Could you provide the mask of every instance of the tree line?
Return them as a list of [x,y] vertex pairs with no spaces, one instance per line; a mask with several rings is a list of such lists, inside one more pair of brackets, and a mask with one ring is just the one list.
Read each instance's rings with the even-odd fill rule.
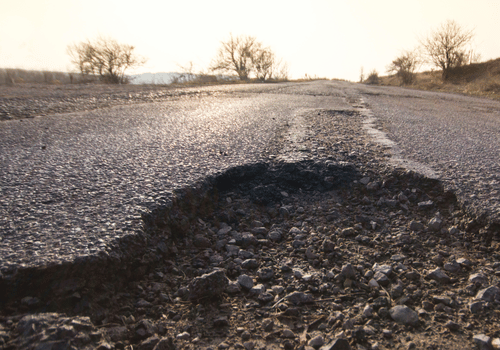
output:
[[[222,41],[216,55],[210,65],[209,69],[212,73],[235,75],[239,80],[244,81],[254,78],[260,81],[279,80],[288,80],[288,68],[286,63],[278,59],[270,47],[266,47],[253,36],[235,36],[231,34],[228,40]],[[146,59],[135,52],[135,46],[120,43],[110,38],[100,37],[94,40],[88,40],[67,46],[67,52],[71,58],[71,62],[83,76],[96,76],[103,82],[117,84],[128,83],[126,71],[146,64]],[[192,63],[185,73],[186,77],[194,77],[202,74],[192,72]]]

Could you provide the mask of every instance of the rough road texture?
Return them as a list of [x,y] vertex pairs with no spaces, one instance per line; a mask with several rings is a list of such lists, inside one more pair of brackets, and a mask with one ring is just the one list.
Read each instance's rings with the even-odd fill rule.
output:
[[[498,227],[469,215],[453,195],[440,182],[388,165],[389,150],[372,141],[362,128],[364,103],[343,84],[309,84],[240,88],[240,92],[224,93],[221,99],[191,97],[183,104],[175,102],[98,111],[93,113],[41,118],[17,123],[25,140],[8,139],[5,162],[27,180],[11,177],[1,191],[9,196],[5,235],[1,236],[3,257],[1,336],[6,348],[92,348],[111,349],[306,348],[343,349],[420,348],[439,349],[490,348],[498,343],[499,289]],[[29,144],[36,134],[42,142]],[[61,212],[66,226],[56,220]],[[28,252],[21,256],[8,249]],[[205,299],[200,286],[210,292]],[[53,237],[65,244],[54,245]],[[74,167],[63,164],[69,158]],[[37,158],[39,167],[30,167]],[[37,203],[46,195],[47,203]]]
[[403,164],[421,170],[424,166],[456,193],[463,204],[478,216],[500,224],[500,102],[492,100],[471,97],[455,94],[437,93],[405,89],[362,86],[349,92],[350,97],[367,107],[377,119],[382,129],[388,134],[388,138],[396,143],[395,151]]
[[176,99],[198,93],[198,89],[176,89],[166,86],[144,85],[120,85],[90,84],[58,85],[24,84],[12,87],[0,84],[0,120],[6,120],[38,117],[58,113],[85,111],[119,105],[124,105],[158,101],[168,99]]

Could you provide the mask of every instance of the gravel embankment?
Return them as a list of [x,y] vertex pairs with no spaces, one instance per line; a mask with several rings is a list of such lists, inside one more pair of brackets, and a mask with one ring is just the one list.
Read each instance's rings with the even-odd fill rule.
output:
[[[332,96],[317,99],[318,89],[311,89],[311,97],[302,97],[308,89],[293,86],[275,90],[272,103],[287,105],[279,93],[295,94],[303,109],[291,117],[283,114],[280,127],[260,119],[237,130],[266,127],[273,136],[252,147],[244,144],[242,152],[255,158],[239,158],[237,138],[232,141],[229,132],[213,143],[227,142],[206,163],[229,164],[220,171],[192,177],[184,188],[155,198],[152,190],[162,188],[161,181],[138,187],[130,178],[123,183],[109,183],[113,196],[91,187],[63,189],[57,195],[57,169],[48,175],[36,167],[23,180],[47,182],[47,193],[32,192],[34,199],[46,195],[48,203],[32,216],[51,215],[68,201],[68,192],[93,204],[95,212],[78,212],[78,200],[74,217],[106,217],[127,207],[134,219],[144,223],[140,234],[122,235],[127,222],[117,222],[112,231],[105,222],[103,227],[121,237],[118,245],[110,245],[107,237],[101,243],[110,246],[90,259],[30,270],[23,277],[8,271],[2,280],[2,309],[0,315],[0,343],[6,349],[46,348],[119,349],[421,349],[497,348],[499,343],[500,263],[494,229],[467,215],[453,193],[445,190],[443,184],[388,164],[389,150],[373,142],[362,129],[364,117],[346,104],[336,109],[312,107]],[[75,183],[106,183],[106,175],[87,181],[93,173],[107,173],[103,155],[89,154],[91,162],[74,161]],[[46,223],[17,211],[8,219],[26,232],[52,230],[48,223],[64,228],[64,220],[74,220],[70,212]],[[71,136],[57,133],[34,146],[21,142],[19,146],[41,155],[49,148],[52,157],[58,140]],[[148,201],[128,194],[123,197],[134,205],[108,208],[123,193],[135,192],[149,195],[154,205],[139,218],[136,212]],[[8,185],[18,189],[17,202],[7,202],[22,209],[39,203],[23,202],[29,189],[13,176]],[[51,251],[40,236],[33,239],[32,255]],[[143,162],[144,168],[136,174],[136,179],[154,179],[161,171],[155,172]],[[126,170],[128,159],[142,159],[125,147],[119,161]],[[97,139],[86,139],[83,130],[76,138],[75,147]],[[103,141],[98,143],[106,155],[115,154]],[[242,102],[237,110],[253,112],[252,107]],[[40,156],[40,164],[50,164],[51,157]],[[51,123],[49,131],[64,130]],[[144,159],[152,161],[157,155],[149,153]],[[154,138],[146,149],[155,149]],[[173,145],[172,155],[182,152]],[[71,147],[59,151],[73,153]],[[96,118],[106,116],[96,111]]]

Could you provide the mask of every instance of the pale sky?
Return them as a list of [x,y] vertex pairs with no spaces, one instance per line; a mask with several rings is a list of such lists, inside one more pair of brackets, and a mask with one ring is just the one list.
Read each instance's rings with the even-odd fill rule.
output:
[[66,71],[73,69],[65,49],[68,45],[100,36],[111,37],[122,43],[134,45],[138,53],[148,58],[148,63],[132,73],[179,71],[178,66],[193,61],[198,69],[206,69],[215,55],[221,41],[227,39],[230,34],[254,36],[287,62],[292,78],[300,78],[306,75],[358,81],[361,66],[366,74],[374,68],[383,76],[386,72],[386,66],[404,50],[412,49],[417,46],[419,37],[425,37],[432,30],[449,19],[475,32],[475,49],[484,60],[500,57],[500,0],[294,0],[255,0],[249,1],[225,0],[0,0],[0,68],[44,69]]

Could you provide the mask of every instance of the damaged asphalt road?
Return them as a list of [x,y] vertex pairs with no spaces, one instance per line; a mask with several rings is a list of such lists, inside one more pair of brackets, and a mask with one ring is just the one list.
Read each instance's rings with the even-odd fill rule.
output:
[[[141,215],[166,202],[174,190],[187,186],[231,167],[261,161],[267,158],[266,146],[288,127],[294,128],[294,134],[301,135],[301,118],[306,111],[317,109],[350,109],[349,105],[339,92],[321,95],[276,93],[277,86],[259,85],[229,92],[222,86],[222,93],[210,96],[191,94],[188,98],[157,103],[109,108],[82,113],[55,115],[29,119],[3,121],[0,130],[1,193],[0,200],[0,225],[2,232],[0,251],[0,271],[5,276],[17,273],[18,269],[59,264],[72,261],[77,258],[112,254],[116,246],[116,241],[142,230]],[[330,87],[321,87],[329,92]]]
[[[487,210],[478,211],[450,191],[452,182],[444,177],[442,183],[400,170],[394,172],[389,162],[390,149],[373,141],[362,125],[368,116],[393,139],[399,130],[378,115],[389,97],[377,104],[376,94],[387,94],[394,100],[409,98],[406,90],[387,90],[339,82],[305,83],[228,87],[178,100],[3,122],[0,130],[2,151],[1,244],[1,287],[4,312],[13,316],[2,318],[2,327],[12,348],[26,346],[19,332],[32,323],[21,315],[51,311],[91,317],[84,320],[41,315],[39,321],[50,329],[64,329],[69,322],[85,323],[88,336],[59,330],[52,341],[92,346],[105,343],[114,348],[154,346],[163,343],[154,336],[178,336],[174,345],[183,348],[240,346],[260,348],[272,342],[290,349],[313,342],[313,347],[339,337],[369,349],[396,341],[407,342],[414,326],[420,331],[413,344],[439,343],[439,337],[429,331],[439,321],[450,321],[447,332],[460,330],[468,342],[482,331],[492,337],[500,336],[470,315],[485,308],[496,325],[497,294],[483,300],[477,292],[498,283],[497,247],[498,224],[494,220],[495,197],[489,198]],[[236,298],[216,308],[223,319],[215,318],[215,334],[202,317],[212,317],[214,305],[198,308],[199,328],[192,328],[191,311],[183,298],[195,292],[189,281],[219,267],[233,280],[245,275],[264,286],[260,292],[244,292],[232,281],[232,290],[220,289],[215,298],[236,293]],[[272,334],[257,335],[261,316],[267,324],[284,292],[310,291],[315,298],[333,299],[333,306],[311,310],[315,327],[324,321],[320,334],[300,323],[273,322]],[[409,306],[411,321],[400,330],[391,320],[394,303]],[[379,295],[367,288],[375,272],[392,294],[382,304]],[[236,322],[255,309],[259,310],[253,325],[243,332]],[[375,265],[391,258],[397,272],[382,276]],[[481,183],[481,176],[461,172],[454,183],[466,188],[470,177]],[[377,311],[378,316],[353,319],[362,306]],[[496,173],[485,172],[489,191],[495,195]],[[228,304],[237,309],[235,323],[222,310]],[[296,317],[285,304],[281,309],[283,317]],[[241,346],[238,338],[247,339],[265,339]],[[469,281],[478,272],[486,276],[478,283]],[[397,153],[405,155],[404,143],[398,143]],[[450,295],[452,302],[442,304],[442,294]],[[431,274],[443,267],[446,277]],[[360,299],[355,302],[345,296],[352,292]],[[269,268],[282,271],[268,278]],[[471,260],[481,272],[462,262]],[[248,296],[255,299],[250,306],[243,303]],[[121,332],[119,336],[94,327]],[[331,315],[344,309],[344,316]],[[35,333],[30,341],[42,340]],[[496,147],[493,139],[487,152]],[[437,162],[422,165],[436,168]],[[113,299],[119,289],[121,300]]]
[[229,168],[268,159],[266,148],[277,136],[288,131],[292,149],[283,150],[285,158],[301,160],[301,151],[293,149],[293,139],[305,137],[304,114],[312,110],[349,110],[366,108],[374,115],[378,125],[397,144],[395,148],[408,167],[417,163],[437,174],[445,183],[476,216],[498,223],[500,206],[499,121],[500,102],[460,96],[336,82],[311,82],[313,83],[209,87],[202,88],[182,99],[175,99],[157,103],[109,108],[82,113],[55,115],[31,119],[3,121],[0,130],[1,193],[0,204],[0,224],[2,236],[0,271],[7,276],[19,267],[41,266],[71,261],[80,256],[92,256],[104,252],[110,253],[117,238],[135,234],[141,227],[141,215],[168,199],[172,191]]

